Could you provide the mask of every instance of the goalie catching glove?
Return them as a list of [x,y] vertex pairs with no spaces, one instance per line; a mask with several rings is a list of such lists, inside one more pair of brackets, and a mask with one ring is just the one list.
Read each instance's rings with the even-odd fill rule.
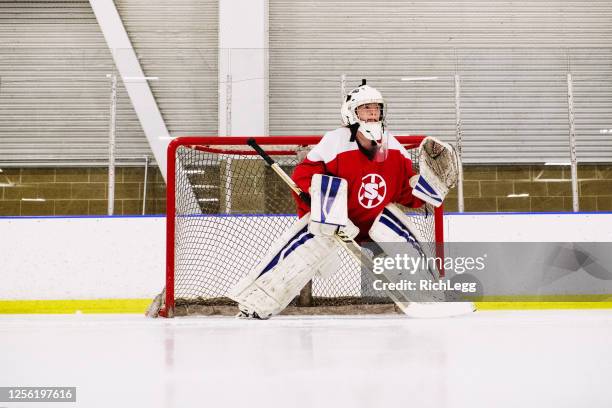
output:
[[419,163],[420,173],[410,179],[410,184],[413,189],[413,195],[437,207],[441,205],[450,188],[455,187],[458,178],[459,168],[459,159],[456,150],[449,144],[440,141],[432,137],[427,137],[421,142],[420,149]]

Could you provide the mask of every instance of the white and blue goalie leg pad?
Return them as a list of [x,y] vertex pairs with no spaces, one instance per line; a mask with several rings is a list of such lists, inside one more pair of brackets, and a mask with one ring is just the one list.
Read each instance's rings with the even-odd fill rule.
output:
[[[412,218],[404,213],[399,207],[394,204],[388,204],[376,218],[369,232],[370,238],[380,246],[388,255],[397,254],[408,254],[412,256],[424,258],[430,258],[435,257],[435,243],[428,242],[424,239],[415,222]],[[431,272],[433,278],[438,279],[440,275],[436,267]]]
[[323,279],[329,278],[335,274],[342,266],[342,259],[340,255],[340,251],[338,250],[331,254],[318,266],[315,274],[318,278]]
[[405,313],[414,317],[448,317],[470,313],[475,310],[474,304],[470,302],[448,302],[446,294],[443,290],[437,288],[434,284],[440,282],[440,275],[436,264],[435,244],[425,241],[412,217],[405,214],[400,208],[393,204],[389,204],[379,214],[369,232],[371,239],[377,243],[385,253],[379,258],[382,266],[386,257],[395,259],[391,268],[383,268],[385,276],[390,282],[414,282],[413,289],[403,290],[403,297],[409,300]]
[[404,213],[400,208],[393,204],[388,204],[378,216],[370,229],[369,236],[384,252],[385,257],[393,260],[386,260],[383,265],[391,266],[384,268],[385,276],[392,282],[413,282],[417,286],[405,292],[405,297],[415,302],[434,301],[444,301],[444,292],[432,290],[423,290],[421,285],[426,281],[433,282],[439,281],[440,275],[435,262],[435,243],[426,242],[423,238],[412,218]]
[[314,235],[308,231],[309,214],[299,220],[274,243],[266,256],[252,272],[240,280],[236,286],[228,293],[228,297],[239,303],[240,310],[249,315],[256,313],[259,318],[265,319],[281,312],[328,260],[341,247],[334,238]]

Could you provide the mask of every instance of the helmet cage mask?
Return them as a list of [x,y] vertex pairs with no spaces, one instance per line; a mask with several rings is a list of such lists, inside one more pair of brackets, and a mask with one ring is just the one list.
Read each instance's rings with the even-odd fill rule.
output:
[[348,93],[341,108],[341,114],[343,125],[347,126],[359,123],[361,126],[367,122],[360,120],[357,113],[357,108],[363,105],[375,103],[379,104],[380,108],[380,117],[378,123],[380,123],[381,131],[376,135],[367,134],[368,138],[375,137],[375,141],[379,140],[385,128],[386,108],[386,104],[380,92],[374,88],[367,85],[361,85]]
[[[376,147],[377,150],[373,157],[377,161],[384,161],[387,156],[387,141],[388,137],[386,131],[386,104],[380,92],[374,88],[367,85],[363,84],[348,93],[341,107],[341,115],[343,124],[353,129],[358,126],[357,131],[361,133],[366,138],[372,142],[372,147]],[[362,105],[373,104],[374,102],[380,106],[380,113],[379,120],[375,122],[367,122],[360,119],[357,113],[357,108]]]

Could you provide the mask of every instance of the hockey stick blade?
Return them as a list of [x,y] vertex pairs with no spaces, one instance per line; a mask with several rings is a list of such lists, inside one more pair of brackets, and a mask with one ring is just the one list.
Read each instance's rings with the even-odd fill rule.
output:
[[474,303],[470,302],[441,302],[421,303],[411,302],[404,311],[407,316],[415,318],[444,318],[462,316],[470,314],[476,311]]

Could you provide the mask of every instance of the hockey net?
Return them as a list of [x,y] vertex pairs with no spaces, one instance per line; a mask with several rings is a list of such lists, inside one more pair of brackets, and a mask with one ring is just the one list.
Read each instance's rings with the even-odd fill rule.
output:
[[[161,300],[159,315],[169,317],[188,314],[215,314],[224,307],[232,306],[233,302],[226,297],[227,292],[262,259],[274,241],[296,221],[296,207],[290,189],[273,171],[258,154],[248,146],[244,137],[181,137],[173,140],[168,149],[166,288]],[[359,263],[342,249],[342,267],[328,279],[316,278],[293,304],[302,306],[327,307],[342,306],[345,310],[365,305],[391,303],[388,299],[372,289],[371,277],[361,273]],[[319,140],[320,136],[270,136],[256,138],[257,143],[290,175],[296,165]],[[440,251],[442,240],[442,209],[425,206],[419,209],[405,209],[414,215],[422,235]],[[418,166],[418,147],[424,136],[401,136],[396,138],[411,152],[413,165]]]

